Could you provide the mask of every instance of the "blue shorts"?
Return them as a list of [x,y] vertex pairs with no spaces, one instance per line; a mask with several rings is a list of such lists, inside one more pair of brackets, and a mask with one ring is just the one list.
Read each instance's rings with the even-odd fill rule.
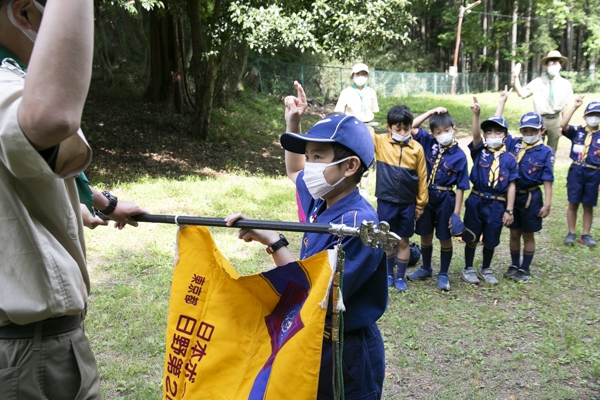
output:
[[596,207],[598,200],[598,190],[600,183],[600,170],[593,169],[585,167],[579,165],[571,164],[568,172],[567,181],[567,191],[569,203],[578,204],[580,203],[586,206]]
[[[383,341],[377,325],[373,325],[344,333],[343,363],[343,370],[345,399],[377,400],[381,398],[385,371],[385,354]],[[332,380],[333,359],[332,354],[332,342],[324,337],[322,352],[320,372],[319,376],[318,399],[333,399]]]
[[465,204],[464,225],[472,231],[477,239],[483,234],[483,241],[484,245],[490,248],[494,248],[498,246],[500,242],[500,237],[503,225],[502,220],[506,207],[505,202],[498,200],[485,199],[475,194],[471,193],[466,200]]
[[415,221],[415,203],[409,204],[401,204],[377,199],[377,212],[379,221],[385,221],[389,223],[391,232],[395,233],[402,238],[407,239],[414,235]]
[[420,219],[416,221],[416,227],[415,232],[419,235],[423,236],[433,234],[435,229],[437,239],[444,240],[452,238],[449,227],[449,221],[454,211],[455,203],[455,193],[450,191],[429,190],[429,202],[425,209],[423,214]]
[[510,229],[520,229],[526,233],[531,233],[540,231],[542,228],[542,223],[543,219],[538,215],[543,205],[543,201],[541,189],[539,188],[527,193],[517,193],[515,198],[514,209],[514,222],[510,225]]

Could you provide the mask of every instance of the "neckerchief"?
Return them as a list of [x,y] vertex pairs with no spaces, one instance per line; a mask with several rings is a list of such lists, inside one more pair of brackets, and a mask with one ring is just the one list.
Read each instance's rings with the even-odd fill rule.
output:
[[443,147],[440,144],[440,147],[437,158],[434,164],[431,175],[430,176],[428,181],[428,185],[432,185],[434,183],[436,174],[437,174],[437,170],[443,154],[444,152],[452,147],[458,143],[454,139],[451,145]]
[[591,144],[594,132],[593,132],[591,128],[586,126],[587,135],[586,136],[584,143],[584,149],[582,155],[581,162],[585,162],[586,159],[588,154],[589,148]]
[[7,49],[0,45],[0,65],[4,59],[9,58],[15,61],[23,71],[26,71],[26,66],[11,52]]
[[[359,96],[361,100],[361,113],[362,113],[361,117],[364,118],[366,114],[366,107],[365,102],[360,89],[359,90],[355,83],[352,83],[351,87],[355,89]],[[367,84],[365,83],[362,90],[366,89],[367,88]]]
[[488,174],[488,178],[489,182],[488,185],[493,188],[497,186],[500,172],[500,162],[499,158],[506,150],[506,146],[502,144],[502,147],[496,150],[491,148],[487,147],[488,151],[489,151],[493,154],[494,158],[491,164],[490,169]]
[[543,141],[540,139],[539,141],[531,145],[527,144],[523,142],[524,145],[521,148],[518,154],[517,159],[517,163],[520,163],[526,152],[531,149],[535,147],[543,144]]

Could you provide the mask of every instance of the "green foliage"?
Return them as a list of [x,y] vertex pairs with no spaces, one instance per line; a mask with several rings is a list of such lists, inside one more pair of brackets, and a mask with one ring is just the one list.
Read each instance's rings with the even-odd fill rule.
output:
[[414,20],[406,8],[408,2],[404,0],[378,0],[366,2],[330,1],[320,0],[295,3],[281,1],[264,3],[260,2],[245,2],[240,0],[232,3],[229,8],[233,22],[240,25],[245,38],[251,48],[261,52],[273,53],[283,47],[294,47],[303,52],[323,53],[345,61],[356,56],[363,50],[371,46],[380,45],[386,41],[406,42],[409,26]]

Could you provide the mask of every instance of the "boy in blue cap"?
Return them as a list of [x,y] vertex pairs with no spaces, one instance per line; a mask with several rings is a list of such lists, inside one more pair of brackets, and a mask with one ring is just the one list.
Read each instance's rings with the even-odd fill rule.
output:
[[[545,145],[542,139],[545,130],[541,115],[534,112],[528,112],[521,117],[519,129],[522,136],[522,142],[517,157],[519,177],[516,184],[516,195],[514,209],[514,221],[510,226],[510,243],[511,265],[503,277],[520,282],[528,282],[530,278],[530,267],[535,251],[535,240],[534,233],[542,230],[542,219],[549,215],[552,197],[552,191],[554,154],[551,148]],[[520,258],[521,236],[523,240],[523,259],[522,264]],[[540,186],[543,185],[545,194],[543,199]]]
[[[452,234],[450,229],[452,216],[460,217],[464,191],[470,188],[469,184],[468,167],[466,156],[455,139],[455,127],[452,118],[445,108],[439,107],[426,112],[413,120],[412,137],[422,145],[427,163],[429,200],[422,216],[416,223],[416,232],[421,238],[421,252],[423,259],[423,263],[421,267],[406,277],[414,281],[428,278],[434,276],[431,263],[433,249],[432,245],[434,229],[440,244],[440,271],[437,277],[437,285],[440,290],[450,290],[450,283],[448,273],[453,253]],[[428,118],[431,135],[419,126]]]
[[[295,81],[298,97],[289,96],[285,98],[287,132],[282,135],[280,141],[284,148],[287,174],[296,185],[298,196],[307,215],[308,223],[343,224],[354,227],[360,225],[364,220],[378,222],[377,214],[368,201],[361,195],[357,186],[364,172],[373,161],[373,141],[366,125],[354,117],[339,113],[330,115],[320,120],[305,134],[301,133],[300,120],[307,107],[306,96],[300,84]],[[381,398],[385,369],[385,355],[383,341],[376,323],[386,309],[388,296],[385,261],[381,249],[364,246],[360,238],[345,236],[342,241],[342,248],[345,252],[343,299],[345,305],[343,342],[344,390],[346,399]],[[284,265],[296,260],[287,247],[287,241],[274,231],[241,229],[239,237],[247,241],[256,240],[269,247],[276,265]],[[326,324],[319,378],[318,398],[333,398],[332,378],[333,364],[331,335],[331,300],[325,323]],[[304,233],[299,259],[305,259],[327,249],[333,249],[338,242],[338,236],[316,233]],[[243,215],[237,214],[226,218],[229,225]]]
[[[479,125],[480,107],[475,96],[474,103],[470,106],[473,113],[473,123],[472,130],[473,140],[469,145],[473,162],[470,178],[473,187],[470,194],[465,203],[465,224],[478,238],[483,232],[483,258],[482,267],[475,271],[473,265],[477,241],[466,243],[465,250],[465,267],[462,272],[462,278],[466,283],[479,284],[480,279],[489,284],[497,284],[498,280],[494,277],[491,267],[491,262],[495,248],[499,245],[502,226],[508,226],[513,223],[513,208],[515,196],[515,182],[518,177],[517,165],[515,157],[507,151],[503,141],[508,131],[508,125],[504,117],[492,116]],[[481,129],[484,134],[485,144],[481,139]]]
[[575,101],[574,106],[564,114],[561,124],[562,134],[572,141],[570,156],[573,161],[569,169],[567,180],[568,201],[567,220],[569,232],[563,241],[567,245],[572,245],[576,238],[576,223],[579,204],[583,204],[583,230],[579,242],[593,248],[597,243],[590,234],[593,217],[593,208],[597,205],[600,182],[600,102],[592,102],[587,105],[584,114],[586,124],[581,126],[570,126],[569,122],[575,110],[583,104],[583,96],[578,96]]
[[[401,239],[394,250],[386,252],[387,260],[388,285],[400,291],[407,291],[405,276],[409,261],[410,253],[409,239],[414,233],[415,221],[420,218],[428,201],[427,172],[423,148],[416,140],[412,139],[413,114],[408,107],[400,105],[392,107],[388,112],[387,119],[388,135],[377,135],[372,132],[373,140],[375,144],[376,171],[376,181],[377,213],[380,220],[387,221],[390,225],[390,230],[398,235]],[[394,265],[398,270],[394,273]]]

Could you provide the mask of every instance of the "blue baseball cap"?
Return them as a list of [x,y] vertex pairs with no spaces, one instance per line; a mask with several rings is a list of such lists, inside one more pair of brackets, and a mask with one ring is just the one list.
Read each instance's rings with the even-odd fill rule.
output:
[[485,131],[487,127],[494,125],[500,126],[501,127],[508,131],[508,124],[505,118],[504,118],[500,116],[494,116],[490,117],[481,123],[481,128],[484,132]]
[[346,147],[355,153],[366,167],[370,166],[374,158],[374,142],[370,132],[365,124],[353,116],[346,115],[342,113],[336,113],[327,116],[319,121],[305,134],[290,133],[286,132],[281,135],[280,142],[284,149],[297,154],[305,154],[306,142],[338,143]]
[[542,117],[540,114],[533,112],[528,112],[521,117],[520,122],[519,129],[523,128],[528,127],[539,129],[544,126],[544,122]]
[[600,102],[590,102],[587,106],[585,110],[584,115],[587,115],[591,113],[600,113]]
[[450,232],[452,236],[461,237],[465,243],[474,243],[477,239],[476,235],[471,230],[466,227],[462,221],[459,216],[454,213],[451,216],[451,228]]

